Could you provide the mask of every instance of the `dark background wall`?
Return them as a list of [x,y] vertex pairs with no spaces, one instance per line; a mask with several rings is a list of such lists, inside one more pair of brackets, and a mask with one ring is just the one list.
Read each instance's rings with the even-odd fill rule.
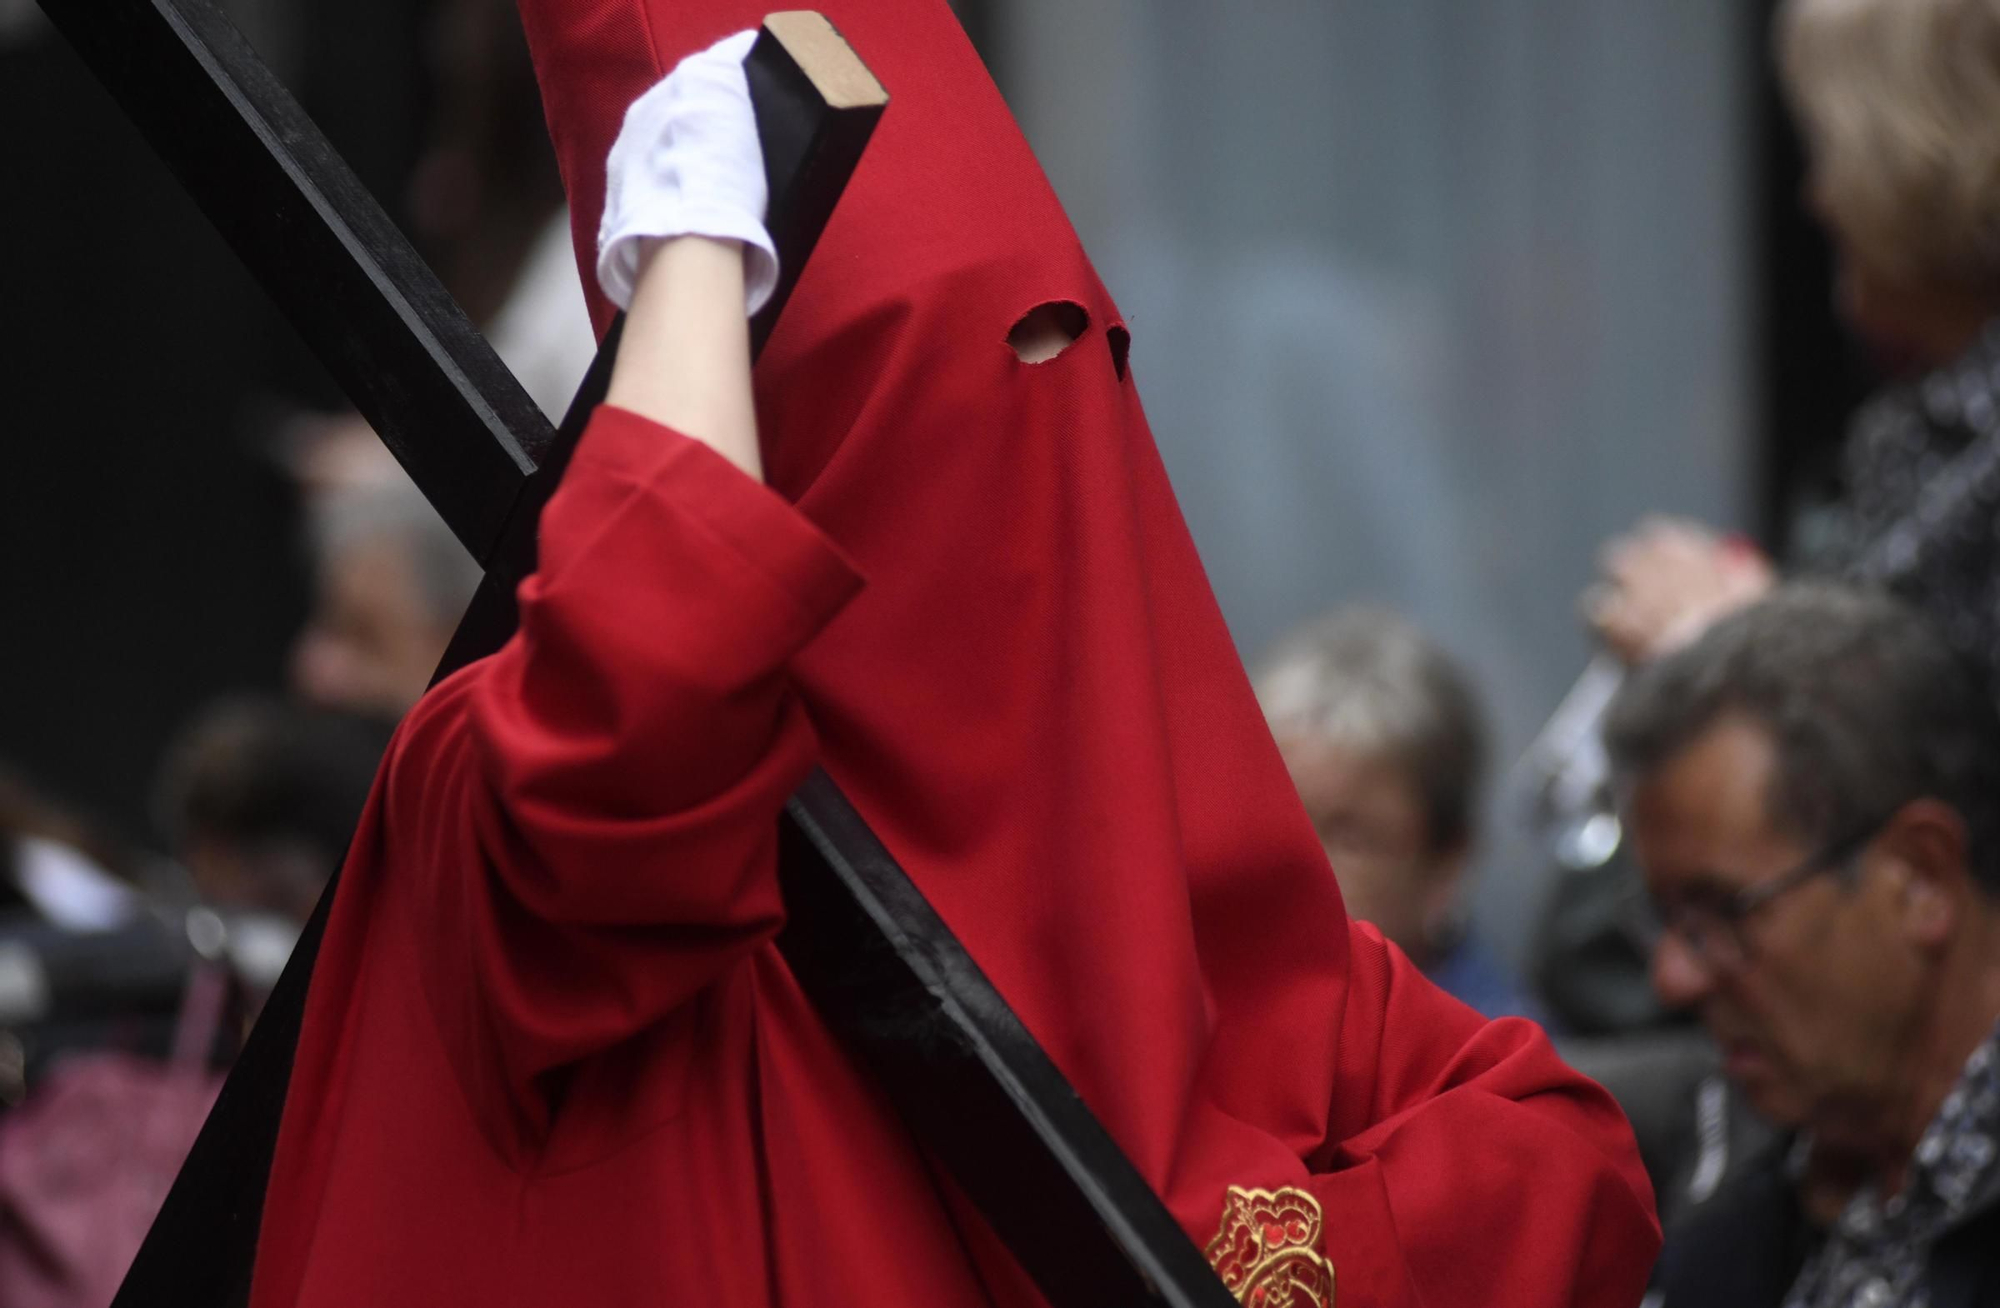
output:
[[[52,31],[34,24],[0,51],[0,361],[5,377],[0,432],[0,763],[129,837],[145,837],[148,783],[163,742],[200,703],[223,690],[279,686],[287,646],[306,608],[306,581],[292,488],[262,448],[278,415],[292,403],[335,404],[332,387],[113,102]],[[289,11],[287,24],[245,22],[246,29],[290,49],[266,50],[339,148],[392,211],[415,148],[424,95],[416,35],[424,8],[401,0],[318,1]]]

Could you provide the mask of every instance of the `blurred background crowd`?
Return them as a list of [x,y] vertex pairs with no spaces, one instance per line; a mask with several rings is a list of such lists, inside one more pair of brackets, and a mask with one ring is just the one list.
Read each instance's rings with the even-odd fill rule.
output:
[[[1670,1231],[1657,1291],[1668,1303],[1872,1304],[2000,1302],[2000,852],[2000,225],[2000,4],[1992,0],[1708,0],[1626,7],[1567,0],[1295,0],[1251,6],[962,0],[956,4],[1132,327],[1132,367],[1213,584],[1348,905],[1474,1008],[1540,1021],[1631,1113]],[[420,696],[479,572],[29,0],[0,0],[0,333],[7,365],[0,533],[0,1307],[103,1303],[343,847],[394,721]],[[561,195],[511,0],[234,0],[226,7],[547,411],[559,418],[592,355]]]

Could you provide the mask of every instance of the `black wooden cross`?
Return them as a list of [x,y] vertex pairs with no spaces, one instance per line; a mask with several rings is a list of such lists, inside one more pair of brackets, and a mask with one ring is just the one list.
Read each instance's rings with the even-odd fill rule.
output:
[[[557,432],[546,421],[430,272],[212,0],[40,0],[43,9],[134,120],[488,574],[446,657],[441,674],[494,650],[514,628],[514,586],[534,568],[535,522],[607,380],[616,327]],[[789,802],[782,824],[779,872],[789,920],[777,943],[819,1012],[1054,1304],[1093,1308],[1111,1304],[1228,1305],[1233,1299],[1141,1176],[830,779],[816,772]],[[243,1302],[310,971],[333,892],[329,887],[126,1279],[117,1308],[172,1304],[216,1308]],[[770,17],[746,64],[770,178],[770,227],[783,269],[777,295],[752,324],[753,349],[762,347],[887,102],[878,84],[822,18],[799,11]]]

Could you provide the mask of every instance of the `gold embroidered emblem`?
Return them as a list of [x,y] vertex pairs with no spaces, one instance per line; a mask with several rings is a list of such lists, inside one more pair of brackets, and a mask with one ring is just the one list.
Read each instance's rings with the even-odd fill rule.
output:
[[1210,1263],[1238,1301],[1253,1308],[1331,1308],[1333,1301],[1333,1270],[1319,1252],[1323,1210],[1309,1193],[1289,1187],[1273,1192],[1231,1186],[1228,1191],[1219,1231],[1205,1251]]

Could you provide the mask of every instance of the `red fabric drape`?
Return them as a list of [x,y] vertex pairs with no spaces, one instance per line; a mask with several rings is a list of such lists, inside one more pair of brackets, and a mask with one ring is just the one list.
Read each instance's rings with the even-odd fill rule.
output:
[[[1333,878],[1259,715],[1155,451],[1123,353],[1125,327],[991,83],[943,3],[827,0],[825,9],[891,91],[889,112],[756,372],[769,493],[631,415],[601,413],[546,522],[544,573],[528,584],[523,634],[426,700],[405,729],[352,862],[317,978],[266,1225],[257,1303],[430,1302],[409,1289],[477,1286],[484,1302],[654,1303],[698,1293],[727,1302],[1021,1302],[1033,1292],[827,1040],[771,946],[770,818],[807,759],[822,761],[1198,1242],[1215,1235],[1230,1187],[1305,1190],[1324,1210],[1323,1246],[1342,1304],[1634,1304],[1658,1244],[1649,1191],[1624,1120],[1604,1092],[1566,1069],[1530,1023],[1483,1021],[1427,983],[1371,929],[1346,922]],[[608,148],[626,104],[685,54],[761,17],[743,0],[523,0],[523,13],[588,268]],[[1024,365],[1004,340],[1023,312],[1052,299],[1080,305],[1090,325],[1055,361]],[[414,1192],[383,1184],[403,1155],[421,1161]]]

